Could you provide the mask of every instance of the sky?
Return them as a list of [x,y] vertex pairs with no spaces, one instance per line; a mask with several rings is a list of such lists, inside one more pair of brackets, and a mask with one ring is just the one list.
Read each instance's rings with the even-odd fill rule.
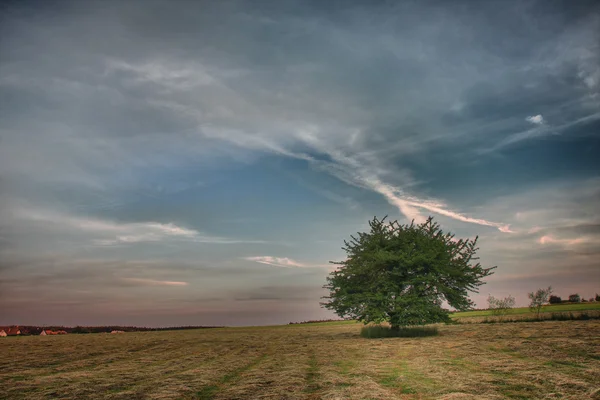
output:
[[89,1],[3,1],[0,11],[0,324],[129,325],[261,325],[337,317],[319,306],[332,261],[344,260],[343,239],[368,229],[368,220],[387,215],[404,223],[433,216],[444,228],[462,238],[479,236],[480,261],[484,267],[498,266],[495,273],[471,298],[482,308],[488,295],[515,297],[518,305],[527,305],[527,293],[551,285],[562,298],[577,292],[586,299],[600,292],[600,6],[595,1],[326,1]]

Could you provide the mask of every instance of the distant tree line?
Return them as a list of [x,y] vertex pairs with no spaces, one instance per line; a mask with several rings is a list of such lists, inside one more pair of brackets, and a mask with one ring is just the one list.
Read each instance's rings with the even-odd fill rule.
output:
[[350,319],[323,319],[321,320],[310,320],[299,322],[289,322],[289,325],[298,324],[305,324],[316,323],[335,322],[340,322],[345,321]]
[[596,293],[595,297],[591,297],[587,300],[579,295],[579,294],[576,293],[574,294],[569,295],[567,299],[563,299],[559,296],[553,295],[550,296],[549,301],[550,304],[571,303],[589,302],[600,301],[600,295]]
[[19,326],[22,335],[39,335],[43,330],[50,331],[64,331],[70,334],[106,333],[114,331],[132,332],[155,331],[178,330],[200,329],[221,328],[223,326],[184,326],[170,327],[154,328],[130,326],[80,326],[72,327],[56,326]]
[[[552,294],[552,288],[550,287],[544,289],[542,288],[528,294],[530,301],[529,307],[538,317],[544,305],[548,304],[556,304],[588,302],[600,301],[600,295],[596,294],[596,296],[587,300],[576,293],[568,296],[568,300],[564,300],[560,297]],[[490,294],[487,300],[489,309],[493,315],[501,316],[507,314],[515,305],[515,298],[510,295],[504,298],[497,298],[491,295]]]

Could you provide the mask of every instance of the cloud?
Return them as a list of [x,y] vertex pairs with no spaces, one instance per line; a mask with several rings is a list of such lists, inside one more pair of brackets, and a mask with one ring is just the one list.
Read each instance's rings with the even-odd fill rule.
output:
[[584,236],[573,238],[557,238],[552,235],[544,235],[539,238],[538,242],[543,245],[552,244],[561,245],[569,247],[586,244],[600,244],[600,238],[588,237]]
[[298,262],[286,257],[261,256],[253,256],[251,257],[245,257],[246,260],[253,261],[264,264],[282,267],[306,267],[306,265]]
[[418,210],[419,208],[460,221],[475,224],[494,227],[504,233],[511,233],[509,225],[490,221],[482,219],[472,218],[464,215],[460,213],[449,210],[444,204],[436,201],[429,201],[420,199],[413,197],[403,197],[396,194],[400,190],[376,181],[372,183],[375,190],[384,195],[391,205],[396,205],[403,214],[410,219],[414,219],[418,223],[424,222],[425,218]]
[[132,283],[137,285],[146,286],[187,286],[189,282],[175,281],[170,281],[158,280],[142,278],[122,278],[122,281],[129,283]]
[[119,222],[103,219],[72,215],[46,210],[27,208],[18,208],[13,211],[13,215],[17,220],[33,222],[39,228],[50,228],[56,231],[70,232],[76,235],[81,234],[88,235],[91,243],[100,246],[127,245],[148,242],[164,242],[173,241],[218,244],[259,243],[265,243],[257,240],[241,240],[217,236],[208,235],[196,230],[179,226],[173,223],[145,222]]
[[526,121],[532,123],[532,124],[541,125],[545,123],[544,118],[541,116],[543,115],[538,114],[538,115],[526,117]]
[[[548,80],[575,58],[588,65],[596,51],[588,39],[577,46],[585,50],[560,60],[556,54],[569,47],[574,38],[584,38],[596,27],[597,21],[586,19],[574,32],[558,37],[558,45],[546,55],[530,43],[551,44],[556,43],[536,26],[519,27],[529,34],[530,41],[511,41],[510,48],[487,48],[494,34],[515,34],[495,25],[490,32],[486,11],[474,18],[454,9],[442,14],[425,12],[427,8],[407,6],[406,11],[395,16],[405,21],[406,29],[418,31],[418,41],[408,40],[409,36],[378,29],[345,15],[335,22],[311,17],[299,19],[283,10],[276,17],[243,7],[241,14],[229,14],[217,6],[213,11],[233,28],[226,35],[216,34],[211,21],[188,27],[204,32],[223,47],[223,53],[214,54],[213,45],[201,46],[189,39],[178,42],[180,52],[174,52],[160,40],[148,42],[151,51],[121,52],[96,42],[103,50],[93,64],[87,66],[93,85],[77,75],[54,70],[78,96],[66,97],[76,105],[79,97],[100,98],[105,121],[117,121],[103,134],[126,131],[147,139],[151,122],[160,121],[168,135],[155,134],[156,143],[134,141],[123,149],[121,138],[108,141],[100,154],[115,154],[110,160],[131,160],[137,165],[157,165],[156,157],[163,163],[177,164],[183,153],[192,157],[203,148],[210,148],[200,153],[202,158],[210,156],[214,141],[223,141],[251,152],[268,152],[317,164],[312,156],[301,150],[307,148],[330,156],[333,161],[323,169],[337,178],[380,194],[409,219],[423,220],[421,209],[467,223],[496,227],[507,232],[506,224],[489,220],[482,209],[482,217],[472,217],[454,210],[443,201],[433,206],[411,186],[416,182],[403,178],[413,172],[393,159],[408,154],[418,154],[435,143],[457,142],[466,148],[483,130],[493,137],[505,132],[505,125],[517,126],[509,117],[481,119],[472,113],[481,102],[480,83],[489,81],[486,71],[495,77],[493,84],[483,85],[493,102],[480,114],[492,116],[505,105],[497,101],[505,87],[513,103],[523,94],[522,83],[543,88],[526,92],[523,100],[532,103],[547,97],[544,87],[552,88],[558,83]],[[283,25],[292,32],[305,32],[308,26],[318,40],[302,36],[307,43],[284,58],[277,57],[281,48],[288,48],[288,37],[279,35],[256,48],[254,37],[258,30],[268,32]],[[42,87],[52,80],[38,68],[11,69],[5,84],[13,88],[33,80]],[[147,32],[118,23],[116,28],[121,34],[107,33],[105,40],[116,49],[122,49],[123,37],[134,42],[148,43]],[[83,169],[65,164],[56,177],[67,177],[74,171],[90,172],[92,176],[72,177],[77,183],[99,181],[97,171],[112,167],[99,158],[100,169],[95,164]],[[475,122],[449,127],[433,118],[456,105],[453,113],[472,116]],[[495,148],[552,132],[530,130],[510,135]],[[159,21],[156,36],[169,32],[158,7],[146,10],[149,19]],[[422,32],[411,23],[415,15],[423,17],[437,27],[431,32]],[[133,12],[128,9],[109,8],[97,11],[106,18]],[[369,11],[375,20],[388,18],[390,10],[376,6]],[[546,124],[541,114],[526,118],[538,128]],[[172,147],[178,143],[175,157],[163,157],[162,147]],[[463,37],[478,37],[473,48],[464,49]],[[137,121],[151,121],[126,130],[132,113]],[[87,115],[95,121],[77,121],[80,126],[101,125],[94,115]],[[99,23],[94,17],[74,23],[95,26]],[[54,84],[48,94],[65,91],[64,86]],[[194,57],[180,57],[186,48],[194,48]],[[264,54],[264,64],[256,65],[256,54]],[[33,33],[42,41],[46,36],[41,28]],[[346,201],[335,193],[324,193],[328,198]],[[128,108],[116,107],[107,109],[106,104],[118,104]],[[67,109],[64,116],[80,115]],[[467,26],[461,23],[466,17],[473,23]],[[534,53],[522,59],[512,55]],[[551,71],[545,71],[549,60],[553,61]],[[124,236],[123,242],[140,238]],[[87,52],[88,46],[75,40]],[[479,28],[487,33],[479,38]],[[474,65],[465,71],[464,64]],[[97,160],[87,156],[84,161]],[[237,54],[233,59],[225,54]]]
[[245,260],[252,261],[263,264],[287,268],[302,268],[325,267],[331,267],[327,263],[326,265],[318,264],[310,264],[302,263],[286,257],[262,256],[253,256],[249,257],[244,257]]

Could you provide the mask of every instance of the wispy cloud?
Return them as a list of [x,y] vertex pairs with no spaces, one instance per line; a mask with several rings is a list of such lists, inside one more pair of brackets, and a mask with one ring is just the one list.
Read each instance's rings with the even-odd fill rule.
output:
[[407,196],[399,195],[400,190],[389,185],[384,184],[376,180],[367,180],[374,190],[384,196],[390,204],[397,206],[400,211],[408,218],[418,223],[422,222],[427,218],[419,212],[419,208],[425,210],[454,219],[459,221],[486,226],[494,227],[505,233],[511,233],[510,226],[506,224],[494,222],[483,219],[469,217],[457,212],[448,209],[446,205],[438,201],[424,200],[411,196]]
[[302,263],[292,259],[285,257],[263,256],[252,256],[248,257],[244,257],[245,260],[252,261],[263,264],[275,266],[279,267],[292,268],[300,268],[323,267],[330,267],[330,265],[316,264],[310,264]]
[[174,281],[158,280],[142,278],[120,278],[125,282],[134,284],[142,286],[187,286],[189,282],[178,281]]
[[[473,218],[451,210],[442,201],[426,200],[414,196],[406,195],[402,189],[393,185],[383,182],[378,176],[385,172],[376,164],[369,164],[367,160],[358,160],[355,156],[347,155],[333,147],[313,130],[309,131],[302,129],[297,136],[300,141],[322,154],[326,154],[334,161],[325,162],[305,154],[283,150],[272,144],[263,146],[263,150],[307,161],[337,178],[349,184],[370,190],[380,194],[392,205],[396,207],[407,219],[422,222],[427,218],[419,212],[420,208],[444,216],[464,222],[487,226],[495,227],[501,231],[507,233],[511,231],[508,225],[479,218]],[[237,140],[234,142],[239,145],[246,142]],[[411,186],[411,182],[407,180],[407,186]],[[221,139],[228,140],[230,139],[226,136]],[[257,143],[252,141],[252,147]]]
[[39,223],[51,224],[54,229],[61,230],[67,230],[88,234],[92,244],[101,246],[124,245],[149,242],[184,241],[200,243],[225,244],[248,243],[265,243],[258,240],[244,240],[208,235],[194,229],[179,226],[173,223],[145,222],[120,222],[88,217],[71,215],[45,210],[20,208],[14,211],[14,215],[19,219]]
[[532,123],[536,126],[533,128],[517,132],[509,135],[505,138],[492,147],[480,150],[479,149],[479,153],[483,155],[506,147],[523,141],[531,139],[545,136],[549,135],[558,134],[557,130],[545,124]]
[[600,244],[600,239],[592,237],[584,236],[573,238],[558,238],[552,235],[548,234],[543,236],[538,239],[538,242],[543,245],[561,245],[570,247],[578,245],[589,244]]

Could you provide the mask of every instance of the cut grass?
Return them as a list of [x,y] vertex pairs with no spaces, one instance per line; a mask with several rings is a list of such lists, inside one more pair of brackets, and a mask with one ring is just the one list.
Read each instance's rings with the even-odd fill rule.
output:
[[219,390],[219,388],[225,386],[233,381],[238,380],[241,374],[253,368],[267,357],[263,355],[258,357],[249,363],[230,372],[220,378],[216,384],[207,385],[197,392],[196,396],[200,400],[209,400],[213,399],[215,395]]
[[390,326],[374,325],[364,326],[361,330],[360,335],[365,338],[382,338],[401,337],[408,338],[419,337],[434,336],[438,335],[438,331],[437,327],[403,327],[397,330],[393,330]]
[[50,398],[73,399],[212,399],[216,400],[253,398],[288,399],[434,399],[519,398],[541,399],[554,398],[590,398],[590,393],[599,393],[598,376],[600,369],[600,320],[582,321],[548,321],[544,323],[440,325],[438,336],[393,338],[382,340],[366,340],[360,337],[360,326],[356,324],[336,324],[187,331],[129,333],[122,335],[71,335],[47,337],[0,338],[0,399],[37,399]]

